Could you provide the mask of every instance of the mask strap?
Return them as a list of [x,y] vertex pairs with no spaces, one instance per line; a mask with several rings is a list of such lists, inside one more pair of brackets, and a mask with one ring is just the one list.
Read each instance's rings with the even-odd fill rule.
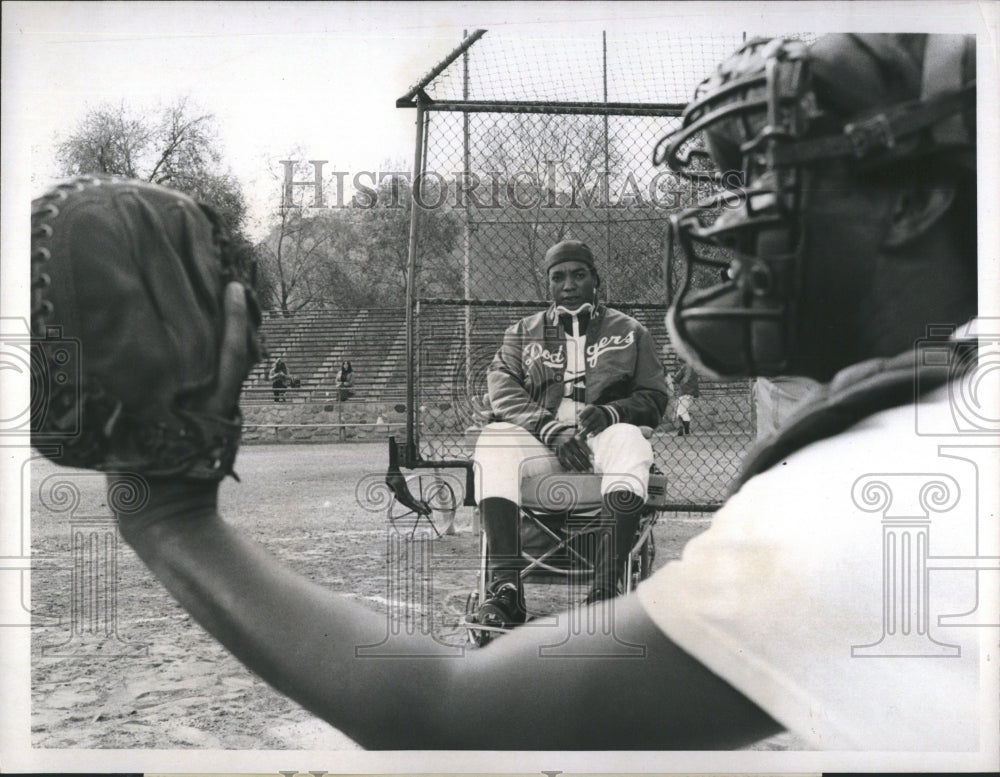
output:
[[[961,91],[963,85],[963,59],[965,51],[965,36],[954,34],[935,34],[927,36],[924,58],[921,99],[925,101],[944,93]],[[956,113],[931,126],[932,136],[937,143],[944,145],[964,144],[970,142],[969,134],[960,113]]]

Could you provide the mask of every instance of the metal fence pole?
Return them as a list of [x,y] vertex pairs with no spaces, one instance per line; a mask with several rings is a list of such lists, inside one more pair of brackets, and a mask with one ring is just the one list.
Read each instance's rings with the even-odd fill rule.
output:
[[[466,300],[471,299],[471,209],[468,196],[464,196],[465,212],[465,225],[463,239],[463,293]],[[466,393],[470,394],[473,388],[471,345],[472,315],[470,307],[466,306],[464,312],[464,333],[465,385]],[[469,113],[463,113],[463,186],[467,186],[471,176],[470,123]],[[468,49],[463,55],[463,100],[469,100],[469,74]]]
[[[611,231],[610,186],[610,161],[609,116],[606,112],[603,117],[604,186],[603,203],[605,210],[605,266],[610,267],[612,258]],[[606,31],[602,31],[602,62],[603,96],[604,104],[608,103],[607,56],[607,36]],[[604,289],[604,294],[613,294],[613,288],[609,286]]]
[[[414,170],[411,200],[407,269],[406,341],[407,357],[410,373],[414,375],[416,363],[415,342],[415,310],[417,294],[417,246],[419,231],[419,211],[420,189],[424,160],[423,154],[426,131],[426,116],[423,100],[418,99],[416,107],[416,134],[414,156]],[[405,464],[409,465],[418,459],[417,432],[416,381],[412,379],[407,381],[406,423],[407,439],[405,455]]]

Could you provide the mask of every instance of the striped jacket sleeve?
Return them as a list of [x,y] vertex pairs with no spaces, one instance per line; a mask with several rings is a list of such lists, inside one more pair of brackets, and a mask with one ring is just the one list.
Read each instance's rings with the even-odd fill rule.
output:
[[601,405],[609,415],[611,423],[625,422],[640,426],[644,425],[656,428],[660,423],[668,401],[668,394],[662,367],[656,352],[656,347],[652,336],[645,327],[639,326],[636,331],[638,335],[636,368],[627,392],[626,396]]

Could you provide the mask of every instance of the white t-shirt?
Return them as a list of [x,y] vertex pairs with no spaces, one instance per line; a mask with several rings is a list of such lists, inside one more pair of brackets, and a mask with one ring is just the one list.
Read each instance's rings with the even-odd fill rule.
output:
[[892,751],[974,751],[980,748],[980,726],[995,725],[996,683],[980,694],[983,672],[995,678],[997,633],[998,607],[997,451],[995,438],[932,433],[954,425],[947,386],[920,403],[874,414],[841,435],[807,446],[749,482],[717,512],[709,529],[688,543],[680,560],[669,563],[637,589],[646,612],[668,637],[790,729],[820,748]]

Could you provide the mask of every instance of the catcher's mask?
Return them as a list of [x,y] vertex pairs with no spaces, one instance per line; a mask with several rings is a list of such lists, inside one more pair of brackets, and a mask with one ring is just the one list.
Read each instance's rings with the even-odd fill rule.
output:
[[[704,374],[718,378],[806,373],[824,354],[803,353],[796,337],[803,313],[800,309],[808,235],[804,234],[802,208],[808,166],[824,161],[844,158],[852,171],[863,172],[919,156],[946,154],[959,165],[974,169],[975,84],[973,38],[956,35],[832,35],[812,44],[785,39],[750,41],[699,86],[678,130],[660,140],[654,151],[654,164],[666,164],[682,177],[711,184],[716,193],[670,219],[667,272],[674,278],[674,263],[682,261],[681,284],[667,313],[667,325],[673,344]],[[904,73],[894,83],[893,68]]]

